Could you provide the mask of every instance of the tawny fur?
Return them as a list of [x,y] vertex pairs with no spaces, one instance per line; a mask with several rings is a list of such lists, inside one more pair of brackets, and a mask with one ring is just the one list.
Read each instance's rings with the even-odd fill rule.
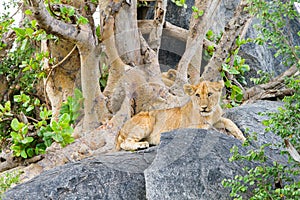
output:
[[148,112],[142,112],[136,115],[126,122],[120,131],[116,139],[116,150],[135,150],[149,147],[149,145],[158,145],[160,142],[160,134],[163,132],[170,131],[179,128],[197,128],[208,129],[213,126],[217,128],[224,128],[229,131],[230,134],[241,140],[245,140],[243,134],[235,124],[229,119],[222,117],[223,112],[219,104],[219,102],[221,95],[221,91],[224,86],[223,81],[217,82],[212,82],[204,81],[196,85],[192,85],[188,84],[184,85],[184,92],[190,96],[190,101],[182,107],[160,110],[156,110]]
[[170,69],[166,72],[163,72],[161,76],[162,77],[162,81],[164,82],[167,87],[171,87],[174,83],[176,79],[177,75],[177,71],[174,69]]

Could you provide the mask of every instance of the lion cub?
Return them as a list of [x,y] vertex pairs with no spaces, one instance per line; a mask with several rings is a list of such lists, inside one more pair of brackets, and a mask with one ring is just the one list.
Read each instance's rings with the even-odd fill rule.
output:
[[241,140],[245,140],[243,134],[235,124],[229,119],[222,117],[223,112],[219,104],[221,96],[221,91],[224,86],[224,81],[214,82],[204,81],[196,85],[192,85],[188,84],[184,85],[184,92],[190,96],[190,100],[182,107],[177,107],[169,109],[159,110],[155,110],[148,112],[142,112],[134,116],[124,124],[116,139],[116,149],[118,150],[122,149],[127,150],[135,150],[149,147],[149,145],[158,145],[160,142],[160,133],[170,131],[179,128],[196,128],[209,129],[212,125],[216,128],[224,128],[230,132],[230,134]]

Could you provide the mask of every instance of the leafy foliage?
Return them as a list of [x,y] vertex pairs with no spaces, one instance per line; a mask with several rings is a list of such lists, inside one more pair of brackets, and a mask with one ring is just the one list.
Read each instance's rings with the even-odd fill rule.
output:
[[[71,3],[71,1],[52,0],[49,0],[47,8],[49,12],[50,13],[55,17],[66,22],[66,23],[77,24],[75,25],[88,24],[89,22],[89,20],[78,13],[76,9],[74,7],[63,4],[66,3]],[[98,3],[98,1],[94,0],[93,0],[90,2],[94,4]],[[52,2],[55,6],[51,5]],[[30,10],[27,11],[30,12]]]
[[257,73],[260,77],[256,78],[250,78],[250,82],[251,81],[255,84],[261,84],[266,83],[270,81],[274,75],[274,73],[270,73],[262,71],[263,70],[258,70]]
[[[40,104],[39,100],[30,98],[30,96],[23,94],[14,96],[14,102],[16,105],[21,104],[19,114],[13,114],[12,112],[10,101],[6,102],[4,107],[0,103],[0,116],[5,117],[3,116],[9,117],[10,125],[9,129],[6,131],[8,135],[4,135],[2,139],[8,139],[10,136],[12,143],[10,147],[13,151],[15,156],[20,157],[27,158],[44,153],[47,147],[49,147],[54,141],[64,146],[73,142],[74,138],[71,136],[73,132],[72,123],[73,125],[79,115],[78,112],[82,106],[82,93],[77,89],[74,99],[69,97],[67,102],[65,102],[61,111],[61,115],[59,116],[57,122],[55,119],[51,119],[51,111],[47,110],[44,106]],[[39,110],[39,117],[31,121],[28,120],[28,118],[34,110]],[[21,122],[18,118],[22,119]]]
[[[76,89],[74,98],[69,97],[62,107],[61,114],[56,118],[52,118],[51,113],[46,107],[44,103],[44,99],[39,91],[42,79],[46,74],[42,68],[44,59],[49,57],[48,53],[38,53],[38,43],[43,39],[56,39],[56,37],[46,34],[43,30],[39,29],[35,20],[29,21],[25,21],[23,27],[13,27],[13,20],[2,20],[0,26],[2,27],[0,33],[2,37],[8,30],[12,30],[16,33],[14,48],[10,50],[6,56],[0,62],[0,74],[6,78],[8,86],[7,91],[3,96],[3,102],[0,102],[0,150],[11,148],[15,156],[25,158],[29,158],[45,152],[46,148],[50,146],[54,141],[64,146],[73,142],[74,138],[71,135],[73,131],[72,123],[74,124],[79,115],[78,113],[82,106],[82,95],[80,91]],[[29,10],[25,12],[28,15],[32,14]],[[3,49],[6,44],[2,44]],[[49,59],[51,64],[53,60]]]
[[[250,41],[250,39],[245,40],[238,38],[236,41],[236,49],[230,53],[222,67],[220,74],[224,81],[227,91],[225,98],[230,100],[226,107],[238,106],[241,102],[243,98],[243,91],[240,84],[247,85],[244,75],[250,70],[250,65],[245,64],[245,60],[238,54],[240,47]],[[206,34],[206,38],[213,43],[218,44],[221,38],[223,33],[217,34],[210,30]],[[204,50],[204,59],[207,60],[211,58],[215,50],[214,46],[208,46],[208,48]]]
[[0,200],[1,198],[1,197],[5,191],[9,189],[13,184],[17,184],[19,181],[20,176],[21,172],[20,171],[17,171],[13,172],[9,173],[9,172],[1,174],[0,177]]
[[187,8],[187,6],[185,2],[187,1],[185,0],[170,0],[177,5],[177,6]]
[[248,8],[250,12],[260,19],[260,23],[255,25],[255,28],[261,32],[260,36],[254,41],[258,44],[267,44],[271,48],[276,49],[275,57],[281,56],[282,61],[286,66],[290,66],[298,62],[299,58],[299,47],[292,44],[293,39],[297,40],[297,35],[293,36],[286,32],[286,25],[292,20],[299,18],[299,15],[296,10],[294,6],[295,0],[289,1],[269,1],[251,0],[251,6]]
[[137,5],[138,8],[143,7],[147,7],[148,6],[148,2],[147,1],[139,0],[138,0]]
[[195,13],[194,18],[197,19],[202,16],[203,16],[204,12],[203,10],[199,10],[199,8],[195,6],[192,6],[192,9],[194,13]]
[[105,86],[106,88],[109,73],[108,68],[108,66],[104,64],[102,65],[101,76],[99,80],[101,88],[101,90],[104,90]]
[[[208,30],[208,32],[206,34],[206,39],[207,39],[215,44],[218,44],[222,36],[223,32],[222,32],[219,34],[215,34],[212,30]],[[204,60],[209,60],[212,56],[215,50],[215,48],[212,44],[211,46],[208,46],[207,49],[204,49]]]
[[232,52],[231,53],[226,60],[222,65],[221,76],[223,78],[225,85],[228,91],[226,95],[227,99],[231,100],[229,104],[225,105],[228,107],[236,106],[240,104],[242,102],[243,96],[243,89],[241,88],[241,84],[246,85],[247,85],[246,81],[244,76],[246,72],[250,71],[250,66],[246,64],[245,63],[245,59],[238,55],[239,50],[242,45],[245,44],[250,41],[248,38],[248,40],[237,38],[236,43],[236,49]]
[[[245,175],[238,175],[231,179],[223,180],[223,186],[231,188],[231,196],[237,199],[243,199],[243,193],[251,194],[250,199],[300,199],[300,182],[299,178],[300,172],[299,163],[291,157],[285,149],[285,145],[283,142],[278,146],[281,150],[280,154],[288,154],[289,160],[285,162],[272,159],[265,155],[264,149],[272,144],[266,144],[262,146],[252,146],[246,155],[241,155],[236,146],[231,149],[233,155],[230,161],[241,161],[246,160],[259,162],[257,166],[253,168],[244,168]],[[294,1],[261,1],[251,0],[252,4],[249,8],[251,12],[261,19],[261,23],[255,26],[261,30],[261,36],[253,41],[261,45],[264,42],[276,50],[275,57],[281,57],[285,65],[290,66],[296,65],[298,69],[300,68],[299,61],[299,50],[298,46],[293,46],[291,42],[290,34],[286,34],[285,26],[288,21],[300,16],[295,10],[293,6]],[[266,131],[270,131],[282,138],[282,141],[289,141],[296,151],[300,152],[300,80],[299,74],[285,81],[288,87],[292,88],[295,93],[291,96],[287,96],[283,99],[284,107],[280,107],[276,113],[267,113],[269,119],[262,122],[266,127]],[[249,142],[255,140],[255,134],[243,144],[249,146]],[[261,83],[269,80],[268,76],[263,79],[253,80]],[[273,164],[266,164],[266,161]]]

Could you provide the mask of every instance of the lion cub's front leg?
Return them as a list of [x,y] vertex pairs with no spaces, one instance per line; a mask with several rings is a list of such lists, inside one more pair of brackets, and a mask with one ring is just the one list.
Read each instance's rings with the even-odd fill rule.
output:
[[125,150],[136,150],[140,149],[147,148],[149,147],[149,143],[152,144],[151,140],[148,139],[151,138],[151,134],[154,126],[155,118],[152,116],[147,112],[143,112],[136,115],[132,118],[126,122],[120,131],[116,141],[116,150],[124,149]]
[[219,121],[214,125],[217,128],[224,128],[230,132],[230,134],[243,141],[247,140],[246,139],[243,134],[241,130],[236,126],[234,122],[233,123],[230,119],[222,117],[221,117]]
[[123,149],[129,151],[141,149],[147,148],[149,147],[149,143],[146,141],[140,142],[133,140],[127,139],[120,145],[121,149]]

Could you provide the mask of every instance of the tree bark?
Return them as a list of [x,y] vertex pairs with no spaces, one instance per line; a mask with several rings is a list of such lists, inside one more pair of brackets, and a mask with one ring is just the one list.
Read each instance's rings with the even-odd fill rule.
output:
[[285,79],[285,78],[290,77],[298,73],[299,73],[299,71],[296,66],[297,65],[294,65],[291,67],[286,71],[281,74],[271,81],[267,83],[254,86],[246,90],[244,94],[243,99],[244,103],[247,103],[257,101],[255,100],[271,99],[278,98],[276,97],[282,98],[287,95],[291,95],[295,92],[289,88],[286,88],[284,83]]
[[161,43],[161,38],[162,34],[163,26],[165,22],[166,11],[167,4],[167,0],[157,0],[157,2],[154,15],[153,26],[154,27],[151,31],[149,35],[148,43],[150,48],[155,51],[157,55],[159,54],[159,50]]
[[248,0],[241,0],[241,1],[237,8],[233,17],[227,24],[225,27],[225,29],[220,41],[216,48],[216,50],[214,53],[207,66],[205,66],[203,74],[201,76],[204,80],[208,80],[212,81],[221,79],[220,72],[222,65],[225,61],[230,52],[236,48],[235,40],[239,37],[243,38],[250,23],[251,23],[252,17],[245,9],[248,5]]
[[[100,90],[99,81],[99,60],[94,58],[100,56],[95,54],[100,53],[97,39],[94,33],[93,26],[93,22],[84,25],[68,24],[51,16],[48,12],[45,6],[43,1],[35,0],[28,0],[28,7],[32,10],[33,16],[38,22],[41,27],[47,31],[47,33],[51,33],[61,37],[77,45],[79,51],[81,64],[81,79],[82,91],[84,99],[84,121],[83,126],[86,131],[88,131],[96,127],[100,122],[105,120],[104,117],[107,112],[105,105],[105,100]],[[86,15],[90,15],[93,13],[88,13],[89,9],[88,5],[84,5],[81,9],[86,10],[82,13]],[[91,20],[91,17],[87,16],[87,18]]]
[[[220,4],[221,0],[215,0],[211,1],[207,0],[201,1],[199,0],[194,4],[198,6],[199,10],[203,10],[204,12],[203,16],[194,21],[192,17],[192,21],[186,47],[186,50],[183,55],[178,65],[178,76],[175,81],[175,83],[172,87],[172,92],[176,94],[182,95],[182,88],[183,84],[188,82],[188,68],[194,56],[202,56],[202,53],[200,54],[198,53],[202,52],[203,41],[204,41],[205,35],[211,23],[209,22],[212,20],[215,13]],[[193,82],[197,82],[198,78],[197,76],[200,75],[200,67],[201,59],[199,64],[197,62],[198,66],[192,66],[191,73],[192,71],[191,77],[192,75]]]
[[[69,42],[66,40],[62,39],[56,43],[52,41],[48,41],[44,40],[41,44],[41,52],[49,52],[51,58],[56,58],[58,63],[62,61],[62,60],[66,58],[66,60],[59,65],[53,69],[53,66],[49,66],[48,60],[45,59],[43,62],[43,68],[48,71],[48,74],[44,84],[45,89],[48,97],[51,103],[52,116],[56,118],[58,117],[62,103],[62,102],[66,101],[68,96],[72,96],[76,85],[76,81],[79,75],[80,65],[79,52],[75,45]],[[66,57],[74,47],[75,46],[75,50],[67,58]],[[77,87],[81,85],[79,84]]]
[[137,12],[136,14],[137,6],[137,0],[131,0],[130,6],[129,4],[123,4],[115,16],[115,37],[117,50],[119,54],[119,55],[125,64],[137,65],[141,64],[141,60],[140,45],[139,35],[137,23]]

